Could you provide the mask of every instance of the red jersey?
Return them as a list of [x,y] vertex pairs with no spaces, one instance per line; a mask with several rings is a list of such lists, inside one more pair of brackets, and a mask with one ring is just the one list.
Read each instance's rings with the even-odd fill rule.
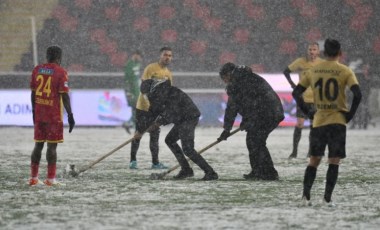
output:
[[63,112],[63,105],[60,93],[67,93],[69,92],[67,71],[61,67],[57,64],[53,63],[47,63],[40,65],[36,66],[33,70],[30,83],[31,90],[35,92],[35,122],[62,122]]

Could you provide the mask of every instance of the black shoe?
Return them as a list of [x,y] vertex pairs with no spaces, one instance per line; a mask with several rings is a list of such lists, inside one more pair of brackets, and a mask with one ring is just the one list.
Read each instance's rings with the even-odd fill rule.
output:
[[213,171],[214,172],[206,173],[205,176],[201,179],[205,181],[216,180],[218,179],[218,175],[217,173]]
[[253,171],[248,174],[245,174],[243,175],[244,179],[249,180],[260,180],[260,179]]
[[297,154],[295,153],[291,153],[288,158],[290,159],[295,158],[297,158]]
[[190,168],[185,170],[181,169],[179,173],[173,177],[173,179],[180,180],[180,179],[184,179],[189,177],[193,177],[194,175],[194,173],[192,169]]
[[260,176],[261,181],[262,180],[271,181],[275,181],[279,180],[279,176],[277,175],[264,175]]

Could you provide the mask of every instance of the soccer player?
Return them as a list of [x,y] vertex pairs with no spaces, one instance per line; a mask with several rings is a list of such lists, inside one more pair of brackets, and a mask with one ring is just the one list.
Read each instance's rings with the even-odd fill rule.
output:
[[[174,125],[165,138],[165,142],[175,156],[181,167],[180,172],[173,179],[183,179],[194,176],[193,170],[185,157],[185,154],[187,156],[206,173],[202,179],[203,180],[214,180],[218,179],[218,175],[202,156],[195,151],[194,146],[194,139],[195,129],[198,123],[200,115],[200,111],[189,96],[181,90],[171,85],[170,81],[166,80],[160,80],[150,79],[142,82],[141,87],[141,93],[145,94],[148,98],[150,103],[150,110],[156,118],[151,129],[156,129],[161,125],[165,125],[173,123]],[[137,139],[141,138],[141,134],[138,132],[134,135]],[[181,140],[181,144],[182,148],[177,144],[177,140]]]
[[[323,200],[328,206],[334,206],[332,199],[332,194],[337,181],[340,159],[346,158],[345,142],[346,144],[346,125],[353,117],[359,105],[362,95],[356,77],[352,70],[338,61],[341,54],[341,45],[337,40],[331,39],[326,39],[324,45],[324,53],[326,60],[315,66],[310,69],[301,80],[294,90],[293,95],[300,109],[311,118],[313,117],[313,129],[311,129],[311,154],[308,165],[305,171],[303,186],[303,195],[302,200],[305,205],[311,205],[311,189],[315,179],[317,170],[323,156],[326,146],[328,146],[328,168],[326,178],[325,190]],[[315,114],[306,106],[302,96],[303,92],[309,87],[312,88],[316,110]],[[350,89],[354,96],[350,110],[346,107],[346,86]]]
[[266,142],[269,135],[278,125],[284,118],[284,111],[280,99],[271,86],[261,77],[253,72],[249,67],[243,66],[237,66],[232,63],[227,63],[222,66],[219,75],[226,84],[226,89],[228,97],[227,106],[225,110],[224,123],[224,130],[221,134],[218,140],[226,140],[230,135],[230,131],[233,125],[235,119],[238,113],[242,116],[242,122],[239,127],[247,132],[246,143],[249,153],[249,158],[252,171],[248,174],[243,175],[246,180],[279,180],[278,173],[274,167],[269,151],[266,146]]
[[126,64],[124,72],[125,82],[126,83],[125,92],[128,105],[132,107],[132,116],[129,122],[124,122],[123,126],[129,134],[130,133],[130,129],[131,127],[135,127],[134,120],[135,122],[136,111],[136,107],[137,99],[139,95],[140,91],[140,82],[141,84],[140,73],[142,60],[142,56],[141,52],[137,50],[132,54],[130,59]]
[[[308,44],[308,48],[307,57],[302,57],[298,58],[287,67],[283,72],[290,85],[294,89],[296,85],[292,80],[290,74],[292,72],[299,71],[299,81],[304,77],[306,71],[313,66],[318,64],[323,60],[319,56],[320,51],[318,43],[313,42]],[[292,152],[288,158],[296,158],[297,156],[298,145],[300,141],[301,137],[302,130],[304,126],[305,119],[307,119],[306,115],[302,113],[302,112],[297,106],[296,111],[297,122],[293,134],[293,148]],[[309,106],[309,107],[313,108],[314,104],[313,94],[310,87],[303,93],[303,98],[305,102],[305,106]],[[310,148],[309,146],[308,157],[310,154]]]
[[[30,83],[31,91],[31,99],[33,115],[34,129],[34,135],[35,145],[31,155],[31,177],[29,181],[30,186],[38,185],[43,183],[48,186],[52,186],[63,185],[56,180],[57,143],[63,143],[63,106],[68,114],[69,132],[73,130],[75,123],[70,103],[67,71],[60,66],[62,58],[62,49],[57,46],[49,46],[46,53],[47,63],[36,66],[33,70]],[[47,178],[42,183],[38,178],[39,165],[43,148],[46,141],[47,143],[46,159],[48,164],[47,167]]]
[[[169,80],[172,85],[172,74],[168,67],[172,60],[172,49],[169,47],[162,47],[160,50],[160,57],[158,62],[152,63],[147,66],[144,70],[142,77],[142,81],[149,79],[154,79]],[[140,93],[137,101],[136,110],[136,131],[141,133],[145,131],[155,118],[149,110],[149,100]],[[159,155],[159,140],[160,128],[150,131],[150,149],[152,157],[152,169],[164,169],[169,168],[163,164],[159,162],[158,153]],[[129,167],[131,169],[136,169],[138,168],[136,156],[140,143],[140,139],[136,139],[132,141],[131,148],[131,157]]]

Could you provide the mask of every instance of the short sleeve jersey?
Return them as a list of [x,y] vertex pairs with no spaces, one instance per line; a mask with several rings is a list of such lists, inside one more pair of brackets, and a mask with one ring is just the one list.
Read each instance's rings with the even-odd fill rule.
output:
[[313,120],[313,127],[318,127],[333,124],[339,124],[346,125],[346,121],[343,114],[338,111],[348,111],[346,100],[346,92],[345,94],[346,87],[350,88],[352,86],[358,84],[357,78],[351,69],[344,65],[336,61],[323,61],[323,62],[313,67],[306,72],[305,77],[301,79],[300,85],[306,88],[311,86],[314,97],[314,103],[317,110]]
[[[164,67],[160,66],[158,62],[157,63],[153,63],[148,65],[144,70],[142,78],[142,81],[149,79],[167,80],[171,80],[170,81],[172,85],[172,74],[170,70],[166,67]],[[137,103],[136,108],[140,110],[149,111],[150,103],[149,105],[149,100],[140,93]]]
[[[288,66],[289,70],[293,72],[299,72],[299,82],[304,76],[306,71],[312,67],[320,63],[324,59],[318,58],[317,58],[315,62],[311,62],[306,59],[307,58],[302,57],[297,59]],[[314,102],[313,95],[311,88],[310,87],[304,92],[303,97],[304,101],[307,103],[312,103]]]
[[46,63],[48,64],[37,65],[33,70],[30,82],[30,86],[31,90],[35,92],[35,122],[62,122],[63,112],[63,105],[61,97],[61,93],[69,93],[68,80],[68,76],[66,70],[61,67],[57,64],[53,63]]

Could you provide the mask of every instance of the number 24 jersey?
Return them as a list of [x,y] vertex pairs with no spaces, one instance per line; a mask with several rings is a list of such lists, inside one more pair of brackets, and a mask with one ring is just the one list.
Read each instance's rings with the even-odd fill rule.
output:
[[30,85],[31,90],[35,92],[35,122],[62,122],[63,110],[63,105],[61,97],[61,93],[69,93],[68,80],[68,76],[66,70],[61,67],[57,64],[53,63],[47,63],[40,65],[36,66],[33,70],[31,78]]

